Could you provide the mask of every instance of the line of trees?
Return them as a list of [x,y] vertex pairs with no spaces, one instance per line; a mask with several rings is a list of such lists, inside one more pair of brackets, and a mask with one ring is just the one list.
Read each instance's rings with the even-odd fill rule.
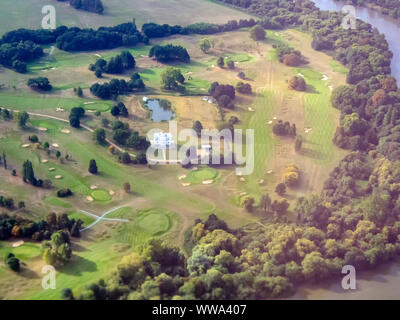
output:
[[106,82],[102,84],[97,83],[93,84],[90,88],[91,93],[98,97],[102,99],[117,99],[119,95],[122,95],[138,91],[142,91],[145,90],[145,85],[143,81],[138,73],[134,73],[131,78],[128,82],[123,79],[113,79],[109,82]]
[[111,58],[108,62],[102,58],[98,59],[95,63],[89,66],[89,70],[94,71],[97,77],[101,77],[102,73],[117,74],[121,74],[127,70],[135,68],[136,64],[135,59],[129,51],[125,50],[120,53],[120,54],[116,56]]
[[161,45],[156,45],[151,48],[149,52],[149,57],[151,58],[153,57],[158,61],[166,63],[168,62],[179,61],[186,63],[190,63],[190,57],[185,47],[179,46],[180,45],[175,46],[171,44],[168,44],[163,46]]
[[101,0],[58,0],[56,1],[63,2],[68,1],[70,5],[76,9],[81,10],[83,10],[96,13],[98,14],[102,14],[104,12],[104,8],[102,3]]

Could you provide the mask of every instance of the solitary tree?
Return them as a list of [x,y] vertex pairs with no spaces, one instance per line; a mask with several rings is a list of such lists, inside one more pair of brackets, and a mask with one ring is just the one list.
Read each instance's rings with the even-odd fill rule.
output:
[[203,127],[200,121],[196,120],[193,125],[193,131],[194,129],[199,137],[201,134],[202,129],[203,131]]
[[23,170],[22,168],[23,176],[23,181],[29,183],[33,185],[37,185],[37,181],[35,177],[33,168],[32,163],[31,161],[27,160],[23,163]]
[[271,199],[268,194],[264,194],[266,195],[263,195],[260,202],[260,206],[263,211],[266,212],[270,211],[271,207]]
[[225,64],[224,58],[223,57],[219,57],[217,61],[217,65],[221,68],[223,68]]
[[17,121],[20,128],[24,128],[25,127],[27,122],[29,119],[29,115],[26,111],[22,111],[17,114]]
[[6,154],[7,153],[3,152],[3,165],[6,170],[7,168],[7,161]]
[[202,39],[199,44],[199,46],[203,53],[208,53],[208,51],[209,51],[211,47],[211,43],[210,40],[206,39]]
[[264,29],[264,28],[259,25],[256,25],[250,29],[250,36],[253,40],[258,41],[265,40],[266,38],[266,33]]
[[275,191],[275,192],[281,196],[285,194],[286,192],[286,185],[284,183],[280,183],[276,186]]
[[9,253],[6,257],[5,262],[10,269],[16,272],[19,272],[20,270],[20,263],[19,259],[18,259],[13,255],[15,254]]
[[246,211],[251,212],[254,210],[254,206],[255,200],[253,197],[246,197],[243,202],[242,204],[243,206],[246,210]]
[[131,186],[129,182],[125,182],[123,186],[124,190],[126,193],[130,193],[131,191]]
[[295,144],[295,151],[297,152],[301,150],[303,142],[303,137],[301,135],[297,135],[296,137]]
[[95,130],[93,134],[94,139],[98,144],[103,145],[106,143],[106,133],[104,129],[100,128]]
[[169,67],[163,72],[162,77],[162,84],[164,88],[168,90],[183,91],[185,90],[185,87],[181,85],[184,83],[185,79],[181,72],[181,70],[176,68],[170,67]]
[[96,161],[93,159],[91,159],[89,165],[89,169],[88,171],[93,174],[97,174],[98,173],[98,169]]

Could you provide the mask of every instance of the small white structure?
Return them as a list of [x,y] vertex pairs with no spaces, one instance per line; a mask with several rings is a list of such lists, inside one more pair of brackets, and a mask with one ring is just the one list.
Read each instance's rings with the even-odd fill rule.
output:
[[153,140],[151,143],[154,148],[161,149],[168,149],[173,147],[174,145],[175,147],[175,143],[172,137],[171,133],[162,132],[158,132],[154,134]]
[[146,102],[148,101],[148,98],[147,97],[143,97],[143,101]]

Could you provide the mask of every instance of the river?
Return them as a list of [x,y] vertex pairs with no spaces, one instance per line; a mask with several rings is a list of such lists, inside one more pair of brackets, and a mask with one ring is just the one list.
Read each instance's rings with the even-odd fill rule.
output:
[[[371,9],[363,7],[356,7],[356,17],[360,19],[369,23],[375,27],[382,33],[385,35],[386,39],[389,44],[390,48],[394,55],[391,66],[392,70],[392,74],[397,80],[399,84],[400,82],[400,20],[396,20]],[[318,7],[323,10],[340,11],[348,2],[341,1],[327,0],[312,0],[316,5]]]
[[[298,289],[295,295],[289,299],[336,299],[340,300],[347,299],[400,299],[400,261],[390,263],[382,265],[372,271],[361,272],[357,275],[356,290],[344,290],[341,286],[341,278],[333,280],[321,285],[301,285]],[[400,82],[400,22],[390,18],[368,8],[356,7],[356,17],[369,23],[377,28],[380,32],[384,34],[394,55],[392,62],[392,75]],[[312,0],[321,10],[340,11],[346,2],[330,0]]]

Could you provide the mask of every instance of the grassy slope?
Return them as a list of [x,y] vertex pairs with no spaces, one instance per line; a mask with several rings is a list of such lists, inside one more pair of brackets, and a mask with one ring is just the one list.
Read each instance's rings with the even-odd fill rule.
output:
[[211,2],[200,0],[186,0],[184,7],[180,0],[157,1],[149,0],[131,0],[103,1],[105,8],[105,12],[102,16],[96,14],[74,9],[65,3],[61,2],[41,0],[2,0],[0,7],[0,35],[5,32],[21,27],[30,28],[41,28],[41,19],[45,16],[41,14],[42,7],[50,4],[54,6],[56,10],[56,18],[57,25],[64,25],[84,27],[96,27],[126,22],[136,19],[138,25],[149,22],[177,24],[185,25],[196,22],[208,22],[223,23],[231,19],[239,19],[248,18],[249,15]]

